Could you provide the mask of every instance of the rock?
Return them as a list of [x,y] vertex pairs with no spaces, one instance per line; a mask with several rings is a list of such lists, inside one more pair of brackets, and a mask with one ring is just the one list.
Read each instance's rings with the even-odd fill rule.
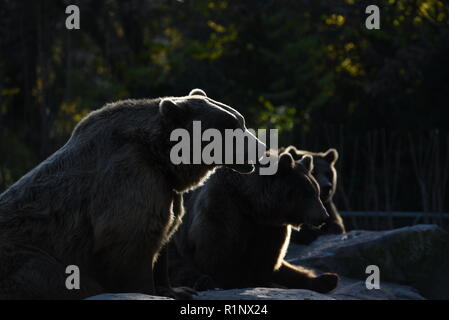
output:
[[[291,245],[287,257],[288,262],[325,271],[334,272],[347,277],[365,280],[368,275],[365,272],[367,265],[377,265],[380,270],[381,288],[385,281],[407,285],[417,289],[424,297],[434,299],[449,299],[449,233],[435,225],[418,225],[386,231],[352,231],[344,235],[323,236],[308,246]],[[368,292],[363,293],[364,282],[362,286],[347,287],[348,292],[340,291],[343,295],[351,295],[357,290],[356,298],[364,295]],[[401,291],[400,287],[395,287],[395,296],[399,293],[406,297],[413,297],[414,293]],[[390,287],[384,294],[393,294]]]
[[106,293],[94,296],[93,296],[86,299],[87,300],[174,300],[174,299],[166,297],[158,296],[147,295],[138,293]]
[[[323,236],[308,246],[290,244],[286,260],[294,264],[303,265],[320,273],[325,271],[338,273],[341,277],[338,287],[328,294],[321,294],[309,290],[295,289],[261,288],[253,288],[226,290],[214,290],[199,292],[194,300],[357,300],[361,299],[380,300],[408,299],[419,300],[427,298],[436,299],[449,299],[449,233],[434,225],[419,225],[386,231],[352,231],[344,235]],[[107,293],[88,298],[88,300],[173,300],[166,297],[152,296],[135,293],[111,294]],[[380,289],[367,290],[365,281],[368,276],[365,272],[367,265],[377,265],[380,270]]]
[[338,287],[333,291],[327,294],[321,294],[309,290],[295,289],[259,288],[253,288],[226,290],[213,290],[201,292],[193,298],[196,300],[423,300],[424,298],[412,288],[386,282],[382,282],[380,290],[368,290],[365,285],[365,281],[356,280],[342,277]]
[[[226,290],[214,290],[199,292],[198,295],[194,296],[194,300],[349,300],[374,299],[381,300],[410,299],[419,300],[424,298],[417,293],[414,289],[403,286],[387,283],[382,283],[380,290],[370,290],[366,289],[364,282],[346,278],[343,278],[338,287],[332,292],[328,294],[321,294],[309,290],[295,289],[261,288],[253,288]],[[174,300],[170,298],[134,293],[128,293],[116,294],[106,293],[88,298],[85,300]]]
[[367,289],[364,281],[356,280],[348,278],[342,277],[338,286],[330,295],[332,297],[338,300],[424,300],[425,298],[420,295],[415,289],[409,287],[386,282],[382,282],[379,289],[373,289],[369,290]]
[[329,296],[307,290],[297,289],[288,289],[266,288],[247,288],[245,289],[219,290],[212,290],[200,292],[197,296],[194,297],[195,300],[336,300]]

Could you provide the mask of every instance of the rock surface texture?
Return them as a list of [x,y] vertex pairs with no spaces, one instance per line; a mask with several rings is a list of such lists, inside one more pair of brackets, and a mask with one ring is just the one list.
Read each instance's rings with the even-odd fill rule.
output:
[[367,265],[377,265],[380,270],[381,288],[383,282],[390,282],[413,287],[423,296],[430,299],[449,299],[449,233],[435,225],[417,225],[386,231],[352,231],[344,235],[326,236],[319,239],[306,247],[294,245],[289,249],[287,260],[292,263],[299,264],[323,271],[331,271],[343,276],[356,279],[364,280],[369,276],[365,273]]
[[[415,300],[428,299],[449,299],[449,233],[434,225],[417,225],[386,231],[352,231],[344,235],[323,236],[308,246],[291,244],[286,259],[292,263],[309,267],[319,272],[329,271],[338,273],[341,277],[341,281],[336,289],[328,294],[320,294],[309,290],[266,288],[251,288],[227,290],[214,290],[199,292],[194,300],[350,300],[369,299],[374,300],[411,299]],[[170,298],[143,295],[134,293],[124,294],[103,294],[88,299],[94,300],[165,300]],[[379,267],[380,275],[380,289],[366,289],[365,280],[370,275],[365,272],[368,265],[375,265]]]

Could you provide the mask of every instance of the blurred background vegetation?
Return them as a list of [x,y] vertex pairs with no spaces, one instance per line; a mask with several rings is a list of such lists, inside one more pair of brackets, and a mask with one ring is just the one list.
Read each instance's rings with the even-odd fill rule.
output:
[[[194,87],[202,88],[212,97],[236,108],[245,115],[249,127],[277,128],[281,130],[280,144],[319,151],[335,146],[340,153],[337,204],[343,210],[362,210],[448,212],[449,120],[449,6],[447,0],[396,0],[374,1],[340,0],[247,0],[243,1],[199,0],[170,1],[166,0],[120,0],[48,1],[0,0],[0,192],[62,145],[77,122],[91,110],[116,99],[184,95]],[[81,30],[65,29],[65,7],[70,4],[78,5],[81,12]],[[365,7],[377,4],[381,12],[381,30],[365,29]]]

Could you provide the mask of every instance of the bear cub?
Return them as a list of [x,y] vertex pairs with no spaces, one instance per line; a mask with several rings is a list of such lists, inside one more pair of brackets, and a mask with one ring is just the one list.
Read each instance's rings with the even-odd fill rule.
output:
[[293,146],[289,146],[286,148],[280,148],[279,152],[289,152],[295,160],[299,160],[305,155],[309,155],[313,157],[314,163],[314,169],[312,173],[320,186],[320,197],[330,217],[323,225],[316,227],[308,225],[304,225],[299,231],[292,234],[292,241],[302,244],[309,244],[321,235],[330,234],[341,234],[345,233],[345,228],[343,220],[339,213],[333,201],[333,197],[336,191],[337,183],[337,171],[335,166],[338,159],[338,151],[332,148],[324,152],[314,152],[303,150],[299,150]]
[[203,290],[218,287],[225,289],[262,286],[269,287],[310,289],[319,292],[327,292],[335,288],[338,282],[338,276],[330,272],[317,276],[311,271],[288,263],[284,259],[290,240],[291,227],[297,228],[305,223],[315,225],[319,225],[329,218],[319,196],[320,192],[319,185],[311,174],[313,167],[313,158],[305,155],[300,161],[294,161],[290,153],[283,153],[278,158],[278,171],[273,175],[259,175],[260,164],[256,165],[255,172],[247,175],[241,175],[226,168],[220,169],[201,187],[184,195],[186,213],[182,224],[169,246],[170,268],[170,275],[174,284],[191,286],[198,290]]

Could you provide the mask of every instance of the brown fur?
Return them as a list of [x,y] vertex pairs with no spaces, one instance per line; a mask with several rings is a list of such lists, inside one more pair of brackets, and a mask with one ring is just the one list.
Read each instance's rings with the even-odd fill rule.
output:
[[297,227],[305,223],[320,224],[328,217],[319,197],[319,186],[311,175],[312,159],[306,157],[300,162],[295,163],[289,154],[283,154],[279,159],[279,170],[274,176],[260,176],[257,172],[247,175],[239,175],[227,169],[220,169],[200,188],[185,195],[186,214],[183,224],[175,235],[174,240],[170,245],[170,276],[176,285],[196,285],[196,289],[202,290],[220,286],[225,289],[258,286],[301,288],[325,292],[333,289],[336,285],[338,278],[333,274],[317,277],[310,271],[287,263],[283,260],[290,240],[291,225]]
[[[168,138],[172,130],[179,127],[191,129],[192,120],[200,120],[207,126],[219,124],[223,127],[233,128],[244,119],[237,111],[198,94],[193,96],[165,99],[118,101],[91,113],[77,125],[67,143],[56,152],[0,195],[0,299],[82,298],[104,292],[137,292],[155,294],[153,270],[159,251],[179,225],[182,215],[175,216],[172,205],[182,192],[193,188],[207,178],[215,166],[197,165],[174,165],[170,162],[169,155],[172,144]],[[66,290],[65,285],[65,267],[74,264],[81,269],[81,290]]]
[[323,203],[330,217],[320,228],[307,225],[303,226],[299,232],[295,232],[293,236],[294,241],[303,244],[309,244],[321,235],[330,234],[340,234],[345,233],[345,228],[343,220],[339,213],[333,201],[333,197],[335,193],[337,185],[337,172],[335,166],[336,162],[338,159],[338,152],[334,149],[330,149],[325,152],[314,152],[303,150],[299,150],[293,146],[290,146],[286,148],[280,148],[279,152],[285,151],[290,153],[295,160],[299,160],[305,155],[309,155],[313,157],[315,163],[313,174],[320,186],[321,193],[320,196]]

